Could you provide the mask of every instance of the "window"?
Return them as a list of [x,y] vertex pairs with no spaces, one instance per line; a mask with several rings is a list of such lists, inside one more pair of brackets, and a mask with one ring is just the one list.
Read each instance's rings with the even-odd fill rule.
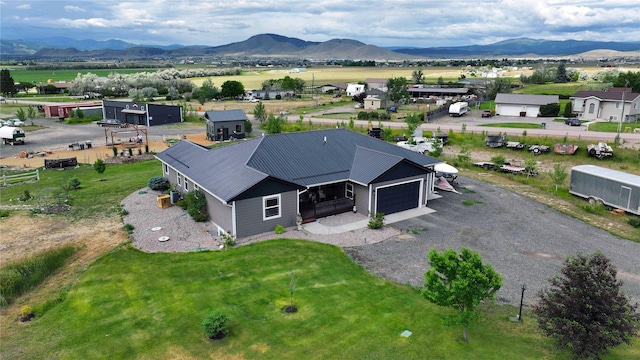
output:
[[177,174],[177,185],[180,186],[181,186],[182,175],[181,174]]
[[167,175],[169,173],[169,169],[167,164],[164,164],[164,171]]
[[354,185],[350,183],[346,183],[346,197],[353,200],[354,191],[353,186]]
[[589,113],[592,114],[594,113],[595,105],[596,104],[592,103],[590,104],[589,105]]
[[194,190],[197,190],[195,191],[199,190],[199,188],[197,184],[194,184]]
[[188,178],[185,177],[184,188],[185,191],[189,191],[189,182]]
[[279,218],[281,215],[280,194],[273,196],[263,197],[263,206],[264,210],[263,215],[263,220],[266,220],[275,218]]
[[616,103],[616,109],[619,109],[621,107],[621,103]]
[[238,124],[236,125],[235,126],[235,133],[241,133],[242,131],[242,125]]

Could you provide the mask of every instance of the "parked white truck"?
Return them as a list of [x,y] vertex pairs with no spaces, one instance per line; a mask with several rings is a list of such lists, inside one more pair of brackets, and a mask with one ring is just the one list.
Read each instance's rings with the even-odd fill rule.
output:
[[586,199],[592,204],[599,203],[614,208],[621,209],[625,211],[636,215],[640,215],[640,176],[636,175],[593,165],[578,165],[571,168],[570,193]]
[[0,129],[0,137],[2,140],[3,144],[8,144],[12,145],[17,144],[24,144],[25,134],[24,130],[20,128],[16,127],[8,126],[2,126]]
[[451,104],[449,108],[449,116],[453,116],[458,117],[463,115],[469,111],[469,107],[467,102],[456,102],[452,104]]

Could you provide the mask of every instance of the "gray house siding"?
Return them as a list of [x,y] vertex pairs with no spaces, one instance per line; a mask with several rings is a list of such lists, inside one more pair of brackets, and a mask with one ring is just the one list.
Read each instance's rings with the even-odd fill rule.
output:
[[237,139],[242,139],[246,137],[245,130],[245,120],[238,120],[236,121],[227,121],[217,122],[207,121],[206,127],[207,139],[214,141],[219,141],[228,140],[232,138]]
[[[103,117],[106,119],[117,119],[125,123],[140,125],[150,126],[182,122],[182,115],[181,106],[150,104],[133,102],[115,101],[103,100]],[[131,113],[123,112],[123,110],[139,112],[141,113]]]
[[209,216],[211,222],[212,222],[224,230],[224,231],[232,233],[233,230],[232,213],[233,212],[232,207],[225,204],[216,198],[205,192],[207,200],[207,209]]
[[291,191],[289,192],[281,193],[280,203],[281,207],[280,217],[268,220],[263,220],[263,198],[259,197],[236,201],[235,203],[236,223],[236,237],[244,237],[260,233],[269,232],[273,231],[277,224],[287,227],[296,225],[297,213],[297,204],[298,202],[297,191]]
[[358,213],[368,216],[368,208],[369,202],[368,191],[368,187],[357,184],[354,184],[355,204]]
[[163,125],[163,124],[178,123],[182,122],[182,117],[181,106],[164,105],[152,104],[148,104],[148,126]]

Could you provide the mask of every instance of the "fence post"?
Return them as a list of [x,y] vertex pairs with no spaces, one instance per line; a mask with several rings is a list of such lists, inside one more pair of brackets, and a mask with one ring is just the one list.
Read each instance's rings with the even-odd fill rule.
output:
[[6,186],[6,175],[3,174],[3,186]]
[[39,171],[40,170],[36,169],[36,180],[39,181]]

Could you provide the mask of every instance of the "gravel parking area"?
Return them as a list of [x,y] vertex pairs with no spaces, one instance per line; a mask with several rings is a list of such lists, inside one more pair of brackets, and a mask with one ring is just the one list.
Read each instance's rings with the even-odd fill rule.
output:
[[[588,254],[599,251],[609,257],[618,270],[618,278],[624,281],[623,289],[632,302],[640,303],[640,244],[619,238],[604,231],[562,214],[544,205],[497,186],[466,178],[460,177],[457,187],[461,194],[441,192],[442,198],[429,202],[429,207],[435,209],[435,213],[392,224],[404,234],[376,244],[344,248],[347,254],[366,269],[385,278],[419,287],[424,285],[424,274],[428,268],[426,256],[430,248],[435,247],[440,251],[450,248],[458,250],[464,246],[479,252],[504,278],[502,287],[497,294],[498,302],[519,305],[522,283],[526,283],[525,304],[535,303],[539,291],[548,285],[547,279],[559,274],[565,258],[579,253]],[[474,201],[473,205],[463,205],[462,200]]]

